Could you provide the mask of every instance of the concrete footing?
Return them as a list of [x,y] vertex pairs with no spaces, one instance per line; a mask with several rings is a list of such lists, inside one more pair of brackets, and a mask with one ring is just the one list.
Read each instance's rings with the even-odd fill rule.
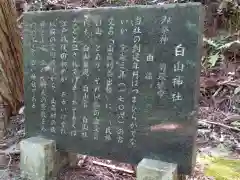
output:
[[175,164],[165,162],[157,160],[148,159],[144,159],[138,164],[137,169],[137,180],[177,180],[177,165]]

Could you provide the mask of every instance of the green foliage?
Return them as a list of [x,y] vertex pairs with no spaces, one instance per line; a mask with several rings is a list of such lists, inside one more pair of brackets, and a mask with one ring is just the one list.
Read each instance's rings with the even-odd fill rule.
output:
[[217,54],[213,54],[209,56],[209,61],[207,62],[209,62],[211,67],[214,67],[216,64],[220,56],[219,53],[215,53]]
[[213,177],[216,179],[214,180],[240,180],[240,160],[232,159],[226,159],[222,157],[212,157],[205,155],[207,156],[202,156],[200,157],[200,161],[204,162],[206,165],[205,170],[204,172],[206,176]]
[[240,7],[236,2],[232,0],[228,0],[227,7],[229,14],[228,26],[230,33],[237,31],[240,29]]
[[222,45],[223,47],[226,42],[226,38],[213,40],[204,38],[203,41],[206,43],[208,56],[205,59],[204,57],[204,61],[203,63],[205,68],[210,68],[215,66],[220,59],[221,61],[221,51]]

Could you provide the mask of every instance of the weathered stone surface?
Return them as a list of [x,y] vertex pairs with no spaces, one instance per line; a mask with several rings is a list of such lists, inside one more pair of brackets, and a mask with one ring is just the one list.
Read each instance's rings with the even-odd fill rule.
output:
[[68,163],[68,154],[64,155],[63,153],[59,152],[56,151],[56,143],[54,140],[50,140],[40,137],[33,137],[31,138],[25,139],[20,142],[20,165],[21,173],[22,177],[24,177],[31,180],[33,179],[44,180],[50,180],[56,178],[57,172],[58,174],[59,169]]
[[5,119],[4,112],[1,112],[0,110],[0,130],[4,130],[5,128]]
[[0,130],[0,138],[3,138],[5,135],[5,131],[4,130]]
[[8,119],[8,118],[5,106],[4,106],[1,96],[0,97],[0,138],[3,138],[5,134],[6,126]]
[[[8,164],[6,155],[4,154],[0,154],[0,168],[4,168],[7,167]],[[1,176],[0,175],[0,177],[1,177]]]
[[137,169],[137,180],[177,180],[177,165],[172,163],[162,162],[164,161],[148,159],[145,158],[138,164]]
[[179,166],[179,173],[190,173],[195,161],[196,114],[198,101],[200,61],[201,35],[202,30],[201,11],[201,4],[176,4],[160,6],[145,6],[87,9],[63,11],[37,12],[28,12],[24,14],[24,31],[25,101],[26,130],[28,137],[40,134],[56,141],[58,149],[78,153],[103,157],[136,164],[144,157],[153,159],[157,158],[167,162],[176,162]]

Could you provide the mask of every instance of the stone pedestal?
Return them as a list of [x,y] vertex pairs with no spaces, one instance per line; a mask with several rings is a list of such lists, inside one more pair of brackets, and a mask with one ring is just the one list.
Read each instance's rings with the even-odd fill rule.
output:
[[69,164],[69,153],[65,152],[57,152],[56,149],[56,142],[53,140],[46,139],[42,137],[31,137],[20,142],[20,162],[21,176],[27,179],[31,180],[35,179],[40,180],[51,180],[56,179],[58,171],[64,166],[68,164]]
[[148,159],[144,159],[138,164],[137,169],[137,180],[177,180],[177,165],[175,164],[164,162],[157,160]]

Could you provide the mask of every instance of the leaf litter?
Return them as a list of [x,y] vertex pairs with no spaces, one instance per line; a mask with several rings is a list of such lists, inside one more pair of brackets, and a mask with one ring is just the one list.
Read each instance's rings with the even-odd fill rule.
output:
[[[200,106],[198,116],[198,131],[197,142],[199,154],[203,153],[205,154],[226,156],[231,158],[240,159],[240,135],[239,131],[240,127],[240,40],[240,1],[236,0],[223,0],[209,1],[201,1],[204,6],[206,11],[204,36],[203,41],[204,43],[202,56],[200,84],[200,97],[199,102]],[[131,165],[84,155],[79,155],[78,164],[76,167],[65,167],[59,173],[58,180],[77,180],[81,179],[94,180],[136,180],[136,167]],[[38,1],[26,0],[16,0],[16,7],[19,12],[19,26],[21,29],[21,21],[22,17],[21,12],[25,11],[46,10],[69,9],[87,7],[111,6],[141,4],[161,4],[181,2],[188,2],[185,0],[180,1],[172,0],[155,0],[151,1],[145,0],[75,0],[50,0]],[[24,116],[22,111],[19,114],[13,117],[5,138],[0,143],[0,163],[5,164],[5,168],[0,172],[0,179],[20,179],[19,160],[19,141],[24,138]],[[204,175],[204,165],[198,161],[192,176],[186,178],[190,180],[209,180],[214,178]]]

